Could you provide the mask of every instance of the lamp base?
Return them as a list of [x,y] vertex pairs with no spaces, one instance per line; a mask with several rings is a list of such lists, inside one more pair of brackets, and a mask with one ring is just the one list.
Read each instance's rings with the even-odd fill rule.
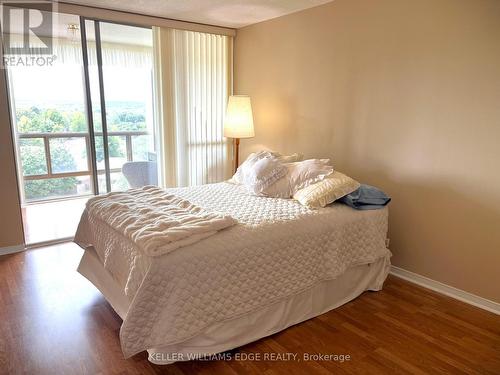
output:
[[234,171],[236,174],[236,171],[239,165],[239,148],[240,140],[239,138],[235,138],[234,140],[235,154],[235,160]]

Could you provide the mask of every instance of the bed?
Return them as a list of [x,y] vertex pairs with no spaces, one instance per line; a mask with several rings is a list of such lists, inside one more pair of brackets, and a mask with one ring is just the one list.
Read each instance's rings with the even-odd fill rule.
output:
[[335,203],[320,210],[311,210],[292,199],[267,198],[249,195],[242,186],[225,182],[194,187],[167,189],[169,193],[187,200],[207,210],[223,213],[235,219],[237,224],[199,241],[158,257],[146,256],[132,240],[85,209],[74,240],[85,250],[78,271],[96,286],[123,320],[119,336],[125,358],[146,350],[152,363],[165,364],[223,352],[272,334],[333,309],[355,298],[366,290],[376,291],[381,289],[389,271],[391,254],[386,247],[388,209],[358,211],[344,205]]

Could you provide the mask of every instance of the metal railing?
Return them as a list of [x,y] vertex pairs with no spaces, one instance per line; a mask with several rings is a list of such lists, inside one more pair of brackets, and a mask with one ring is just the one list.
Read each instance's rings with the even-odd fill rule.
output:
[[[92,168],[90,146],[90,137],[89,133],[79,132],[56,132],[52,133],[36,132],[31,133],[18,133],[18,139],[42,139],[43,141],[47,173],[34,175],[25,175],[23,170],[23,181],[41,180],[55,178],[90,176],[93,174]],[[87,169],[82,171],[66,172],[53,172],[50,144],[50,139],[65,139],[77,138],[84,138],[87,162]],[[148,131],[113,131],[108,133],[108,137],[119,136],[125,137],[126,157],[126,161],[133,161],[133,150],[132,137],[139,136],[149,135]],[[112,168],[109,173],[120,172],[122,168]],[[95,132],[95,137],[102,137],[103,132]],[[104,169],[97,169],[97,173],[104,173]]]

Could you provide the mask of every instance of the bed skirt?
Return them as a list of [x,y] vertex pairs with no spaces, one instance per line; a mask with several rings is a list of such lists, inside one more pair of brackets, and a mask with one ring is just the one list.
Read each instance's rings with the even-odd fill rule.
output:
[[[184,361],[220,353],[246,344],[276,333],[289,327],[327,312],[352,300],[365,291],[376,291],[381,290],[390,269],[390,256],[386,256],[373,263],[351,267],[336,279],[324,281],[315,285],[309,289],[280,301],[242,316],[236,318],[213,324],[194,336],[181,343],[167,346],[148,349],[149,361],[156,364],[168,364],[179,361]],[[77,270],[98,288],[119,316],[124,319],[130,304],[129,300],[108,272],[103,267],[94,249],[90,247],[85,250]]]

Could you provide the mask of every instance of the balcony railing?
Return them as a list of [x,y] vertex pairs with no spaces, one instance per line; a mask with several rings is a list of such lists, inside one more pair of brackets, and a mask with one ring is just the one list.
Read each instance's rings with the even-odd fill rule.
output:
[[[41,152],[45,160],[45,165],[38,165],[35,172],[27,174],[23,164],[23,184],[25,188],[27,182],[63,178],[88,176],[91,180],[93,172],[92,168],[90,147],[90,137],[89,133],[79,132],[59,132],[50,133],[34,132],[32,133],[18,133],[20,153],[22,159],[31,157],[23,152],[30,153],[29,149],[23,149],[23,141],[30,142],[27,140],[42,140],[36,144],[31,144],[31,147],[38,148],[37,152]],[[125,139],[124,155],[122,155],[124,161],[134,161],[134,137],[145,136],[150,134],[146,131],[113,131],[108,133],[108,140],[114,137],[121,137]],[[79,148],[78,152],[82,154],[78,161],[77,165],[69,166],[65,164],[64,155],[54,155],[57,145],[72,141]],[[118,168],[115,164],[110,170],[110,173],[121,172],[121,164]],[[95,139],[102,139],[103,132],[95,132]],[[56,156],[60,159],[58,163],[64,166],[54,165],[54,156]],[[98,166],[97,171],[98,175],[104,174],[105,170]],[[34,200],[39,201],[48,199],[30,199],[29,197],[25,200],[32,201]],[[90,190],[87,194],[95,194],[91,185]],[[82,139],[85,141],[74,142],[75,139]],[[43,153],[39,148],[43,146]],[[68,147],[64,145],[66,152]],[[74,159],[70,154],[69,158]]]

